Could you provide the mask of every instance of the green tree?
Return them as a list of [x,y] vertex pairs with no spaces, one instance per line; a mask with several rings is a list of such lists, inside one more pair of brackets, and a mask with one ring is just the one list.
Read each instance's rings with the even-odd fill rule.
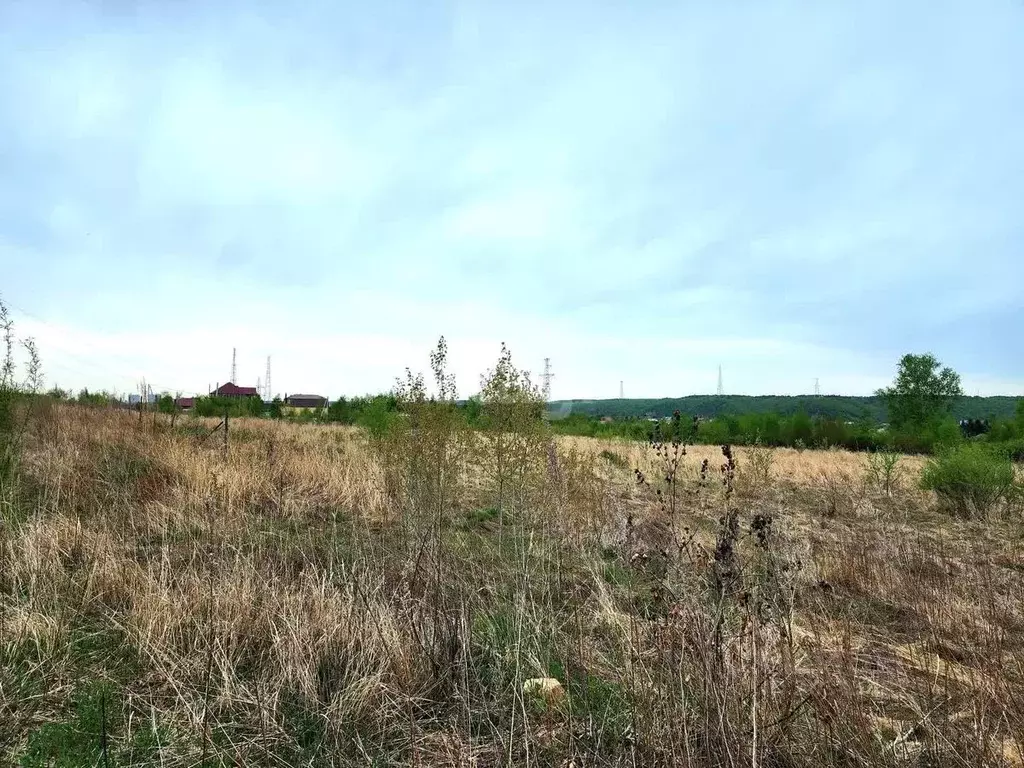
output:
[[791,439],[794,444],[798,441],[802,444],[807,445],[813,442],[814,430],[812,421],[809,415],[805,412],[801,410],[794,414],[790,421],[790,427]]
[[269,406],[268,413],[271,418],[278,419],[282,418],[283,411],[282,413],[283,402],[280,397],[274,397]]
[[262,417],[265,412],[265,407],[261,398],[257,396],[247,398],[244,402],[244,406],[243,409],[244,415],[255,417]]
[[355,412],[353,407],[346,398],[342,396],[329,404],[327,411],[327,419],[333,422],[345,424],[351,424],[354,422]]
[[480,395],[474,395],[467,400],[464,405],[464,411],[467,423],[475,427],[480,421],[483,411],[481,399]]
[[892,386],[878,390],[877,394],[884,400],[888,408],[890,424],[899,429],[921,429],[948,414],[955,400],[963,394],[960,376],[949,367],[943,367],[933,354],[906,354],[900,360],[895,380]]
[[170,394],[164,393],[157,398],[157,409],[159,413],[171,415],[175,412],[175,403],[174,399]]
[[90,393],[87,388],[83,388],[78,394],[76,399],[78,403],[83,405],[106,406],[116,399],[110,392],[103,391],[96,393]]

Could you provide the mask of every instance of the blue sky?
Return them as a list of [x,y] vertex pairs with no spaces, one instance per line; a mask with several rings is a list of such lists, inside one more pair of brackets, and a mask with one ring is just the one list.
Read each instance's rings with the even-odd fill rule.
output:
[[806,393],[818,377],[824,392],[862,394],[890,381],[902,352],[931,351],[961,372],[969,393],[1024,394],[1024,4],[1017,2],[527,2],[302,3],[240,2],[31,2],[0,3],[0,293],[12,305],[20,331],[38,338],[49,383],[131,390],[142,376],[159,388],[201,391],[228,378],[232,347],[238,347],[240,383],[254,384],[272,354],[274,391],[355,394],[388,388],[406,365],[423,370],[436,337],[446,334],[461,392],[469,395],[505,340],[519,365],[536,371],[552,357],[554,397],[616,397],[622,379],[628,397],[713,392],[720,363],[729,393]]

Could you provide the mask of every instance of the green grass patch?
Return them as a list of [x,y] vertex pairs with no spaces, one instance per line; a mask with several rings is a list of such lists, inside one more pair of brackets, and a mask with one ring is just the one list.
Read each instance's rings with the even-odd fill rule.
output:
[[498,523],[500,516],[499,509],[492,507],[475,509],[465,513],[465,526],[470,528],[484,526],[490,523]]
[[152,730],[151,720],[139,719],[144,724],[129,736],[125,734],[126,722],[123,696],[110,682],[94,680],[80,684],[76,689],[62,719],[42,725],[30,734],[26,745],[16,764],[23,768],[94,768],[100,766],[159,764],[160,745],[167,742],[167,734]]
[[628,462],[619,454],[607,449],[603,449],[600,454],[601,458],[608,462],[610,464],[620,469],[628,469]]

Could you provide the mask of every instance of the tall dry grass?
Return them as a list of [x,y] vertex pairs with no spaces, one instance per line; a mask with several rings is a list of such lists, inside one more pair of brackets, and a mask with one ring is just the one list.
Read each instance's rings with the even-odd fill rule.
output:
[[[209,422],[169,421],[60,405],[35,424],[22,464],[18,505],[0,524],[0,760],[41,767],[64,755],[65,765],[134,765],[700,766],[879,765],[1010,766],[1024,764],[1024,565],[1018,519],[949,519],[913,482],[921,464],[906,458],[904,485],[884,493],[867,482],[864,458],[843,452],[777,451],[766,459],[737,448],[735,479],[723,484],[721,450],[689,447],[670,483],[660,458],[645,446],[567,438],[552,443],[525,431],[493,484],[494,446],[439,419],[395,441],[373,440],[356,429],[233,419],[227,456]],[[523,692],[526,680],[556,677],[566,695],[546,697]]]

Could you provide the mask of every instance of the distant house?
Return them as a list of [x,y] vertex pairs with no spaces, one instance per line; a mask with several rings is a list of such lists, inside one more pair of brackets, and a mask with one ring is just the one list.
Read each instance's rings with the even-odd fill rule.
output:
[[182,411],[188,411],[194,407],[194,397],[180,397],[175,399],[175,406]]
[[259,397],[259,391],[254,387],[241,387],[230,382],[219,386],[210,394],[217,397],[231,397],[236,398],[255,397]]
[[328,404],[327,398],[319,395],[303,394],[296,394],[294,395],[286,395],[284,404],[287,408],[297,410],[313,410],[326,408]]

